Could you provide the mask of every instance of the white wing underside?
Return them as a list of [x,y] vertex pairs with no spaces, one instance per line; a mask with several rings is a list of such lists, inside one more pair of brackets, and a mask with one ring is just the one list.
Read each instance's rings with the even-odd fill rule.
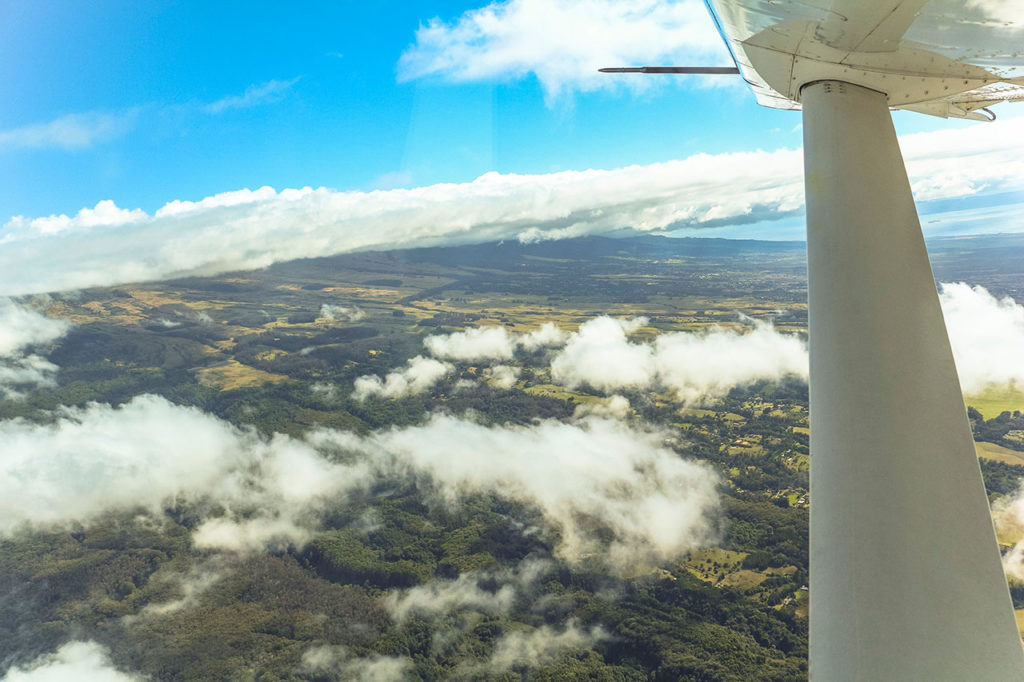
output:
[[774,0],[706,0],[742,74],[763,106],[782,109],[800,109],[800,90],[806,83],[829,79],[842,80],[886,93],[892,109],[906,109],[943,117],[987,119],[980,109],[1002,102],[1024,100],[1024,3],[1007,0],[804,0],[781,2]]

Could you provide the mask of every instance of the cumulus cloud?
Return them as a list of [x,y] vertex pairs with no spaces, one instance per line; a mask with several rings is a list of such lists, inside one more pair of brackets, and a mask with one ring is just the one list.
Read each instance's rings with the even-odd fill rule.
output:
[[368,682],[401,682],[406,679],[413,662],[405,658],[374,655],[362,658],[354,658],[344,646],[336,645],[320,645],[309,649],[302,655],[302,666],[305,672],[321,675],[330,674],[336,679],[349,680],[358,680]]
[[[215,195],[196,202],[172,201],[146,218],[131,210],[104,224],[90,224],[83,216],[13,217],[0,232],[0,290],[10,295],[35,293],[264,267],[277,262],[363,250],[478,243],[511,239],[534,241],[616,232],[628,227],[639,232],[745,224],[798,213],[803,205],[801,152],[784,149],[715,155],[699,154],[677,161],[611,170],[566,171],[542,175],[486,174],[472,182],[373,192],[339,192],[324,188],[242,190]],[[985,188],[1020,186],[1024,173],[1024,154],[1007,140],[1024,140],[1024,116],[964,129],[919,134],[905,139],[909,171],[919,198],[946,198],[969,195]],[[56,222],[66,226],[56,234],[48,233]]]
[[608,391],[625,388],[639,389],[650,385],[654,380],[656,368],[653,349],[649,344],[629,342],[627,335],[646,323],[646,318],[635,318],[623,320],[602,316],[585,323],[570,338],[564,348],[551,362],[551,379],[573,388],[585,384],[601,390]]
[[425,480],[440,498],[454,504],[466,493],[487,493],[508,497],[535,506],[542,514],[546,525],[557,532],[557,554],[571,563],[594,558],[623,573],[670,558],[712,539],[718,502],[716,474],[703,464],[688,461],[663,446],[665,433],[634,429],[619,421],[591,418],[571,425],[548,420],[528,427],[488,427],[448,416],[435,416],[423,426],[387,431],[364,438],[338,432],[321,432],[316,439],[318,445],[339,447],[374,462],[388,462],[391,469]]
[[401,81],[437,75],[457,82],[517,78],[532,74],[539,80],[549,101],[569,91],[585,91],[626,86],[636,89],[650,86],[650,79],[613,77],[596,72],[600,67],[651,64],[732,63],[704,7],[698,3],[649,0],[627,3],[596,0],[581,3],[564,0],[508,0],[465,12],[450,24],[436,18],[417,30],[415,43],[400,57],[399,74]]
[[97,144],[109,141],[128,133],[134,125],[138,110],[134,109],[125,112],[117,113],[106,113],[94,112],[69,114],[45,123],[37,123],[11,129],[0,131],[0,153],[24,149],[55,149],[70,150],[87,149]]
[[627,336],[647,322],[643,317],[623,320],[603,316],[582,324],[551,362],[552,379],[571,388],[586,385],[604,391],[656,387],[668,389],[682,402],[697,403],[725,395],[732,387],[747,385],[760,380],[777,380],[790,375],[806,378],[808,369],[806,347],[798,337],[777,333],[768,322],[751,321],[751,328],[744,332],[720,328],[695,333],[681,332],[660,334],[651,342],[631,342]]
[[328,304],[322,304],[320,311],[320,317],[331,321],[347,321],[352,322],[361,320],[366,317],[366,313],[357,306],[350,307]]
[[[0,421],[0,442],[5,456],[0,461],[0,532],[10,532],[23,522],[50,524],[86,518],[109,508],[145,506],[157,512],[165,499],[185,490],[211,490],[239,453],[232,433],[197,410],[177,407],[160,398],[144,395],[117,409],[104,405],[92,405],[86,408],[65,410],[55,423],[43,426],[20,420]],[[186,446],[182,448],[182,434],[187,434]]]
[[258,85],[254,84],[249,86],[241,95],[228,96],[206,105],[204,109],[207,113],[216,114],[231,110],[249,108],[263,104],[279,101],[301,77],[297,77],[287,81],[272,80]]
[[724,395],[733,387],[747,385],[760,380],[779,380],[787,376],[794,376],[806,380],[808,375],[808,359],[806,346],[799,337],[777,333],[769,323],[754,320],[749,330],[744,333],[723,329],[713,329],[707,332],[663,334],[655,340],[654,350],[658,379],[683,402],[693,403]]
[[433,335],[424,339],[424,344],[432,355],[441,358],[469,361],[486,360],[509,360],[514,356],[515,344],[512,337],[504,327],[477,327],[445,335]]
[[476,327],[449,334],[428,336],[423,343],[434,357],[464,361],[497,360],[509,360],[513,358],[517,348],[521,347],[529,351],[561,345],[568,336],[552,323],[548,322],[535,330],[523,333],[509,332],[504,326]]
[[143,510],[158,516],[166,505],[182,500],[216,499],[225,514],[204,520],[195,531],[194,540],[201,547],[243,551],[303,542],[309,535],[324,500],[366,482],[360,466],[347,467],[343,477],[309,445],[280,435],[268,441],[192,408],[177,406],[160,397],[145,394],[118,408],[100,404],[62,410],[52,424],[37,424],[18,419],[0,422],[0,534],[9,535],[26,526],[59,526],[88,519],[109,510]]
[[26,305],[0,297],[0,397],[15,398],[21,395],[17,389],[53,385],[55,375],[59,368],[44,357],[32,352],[34,348],[52,343],[66,334],[71,325],[65,321],[47,317]]
[[353,398],[359,401],[363,401],[370,397],[375,396],[392,399],[425,392],[455,370],[452,364],[421,356],[416,356],[408,361],[404,369],[388,373],[383,379],[376,375],[364,375],[357,378],[354,382]]
[[977,394],[992,386],[1024,386],[1024,307],[1009,297],[998,299],[984,288],[961,283],[941,283],[940,299],[962,387],[965,393]]
[[[96,227],[128,225],[145,221],[149,216],[140,209],[128,210],[119,208],[112,200],[102,200],[93,208],[81,208],[73,218],[62,214],[38,218],[28,221],[19,216],[12,219],[5,227],[13,232],[22,229],[28,229],[40,235],[48,235],[64,231],[72,228],[80,230]],[[0,239],[0,244],[5,240]]]
[[543,348],[563,346],[569,336],[552,322],[548,322],[541,325],[538,329],[522,334],[517,337],[517,344],[521,347],[528,351],[534,351]]
[[16,666],[8,670],[4,678],[5,682],[63,682],[67,680],[74,680],[82,682],[135,682],[144,679],[140,676],[121,672],[112,665],[107,650],[99,644],[91,641],[78,641],[65,644],[54,653],[42,656],[26,666]]

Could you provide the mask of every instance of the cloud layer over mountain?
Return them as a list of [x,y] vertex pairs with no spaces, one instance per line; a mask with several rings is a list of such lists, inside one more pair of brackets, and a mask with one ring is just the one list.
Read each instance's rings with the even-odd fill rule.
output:
[[[610,170],[565,171],[543,175],[485,174],[473,182],[371,192],[341,192],[324,188],[238,190],[191,201],[172,201],[150,216],[139,209],[125,210],[106,200],[73,216],[14,217],[0,230],[0,291],[15,295],[264,267],[276,262],[362,250],[486,242],[507,239],[532,241],[616,232],[627,228],[642,232],[759,222],[797,213],[803,206],[800,151],[786,149],[712,155],[700,154],[676,161]],[[916,134],[903,140],[917,199],[957,198],[995,187],[1019,186],[1024,173],[1024,158],[1005,140],[1024,139],[1024,117],[963,129]]]

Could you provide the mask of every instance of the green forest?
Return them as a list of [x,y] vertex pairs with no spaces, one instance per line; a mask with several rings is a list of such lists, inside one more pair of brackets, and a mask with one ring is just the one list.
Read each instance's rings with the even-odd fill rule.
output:
[[[515,377],[504,385],[486,361],[448,357],[442,377],[426,388],[401,395],[355,393],[360,377],[385,377],[424,353],[424,338],[495,325],[524,336],[550,321],[567,334],[599,316],[646,319],[632,339],[746,327],[745,319],[770,320],[776,329],[801,339],[806,322],[803,252],[792,245],[644,239],[580,240],[579,244],[471,247],[356,255],[291,263],[256,272],[86,291],[28,301],[35,309],[73,324],[45,353],[59,369],[52,382],[0,398],[0,412],[13,448],[29,433],[131,406],[139,396],[159,396],[161,410],[187,409],[188,418],[246,445],[237,454],[315,449],[323,472],[349,472],[300,514],[276,519],[291,529],[257,551],[201,542],[224,519],[239,529],[265,517],[263,480],[239,464],[240,493],[181,494],[134,502],[111,488],[109,506],[54,520],[0,528],[0,676],[78,640],[98,643],[124,673],[155,680],[798,680],[807,678],[809,451],[806,384],[800,377],[744,382],[698,404],[682,401],[668,389],[637,386],[610,390],[555,381],[551,349],[523,347],[502,362]],[[471,470],[450,487],[399,462],[365,473],[376,455],[408,434],[427,433],[441,418],[473,434],[594,433],[627,428],[652,442],[652,466],[687,466],[715,484],[705,533],[682,551],[639,556],[627,566],[610,558],[632,530],[616,525],[615,517],[519,494],[515,482],[473,488]],[[976,439],[1024,454],[1024,413],[986,414],[969,410]],[[992,502],[1017,494],[1024,465],[982,458],[981,468]],[[161,456],[195,461],[182,471],[201,470],[205,459],[184,452],[200,437],[186,432],[160,443]],[[629,401],[616,426],[603,416],[613,394]],[[293,480],[314,486],[329,475],[296,471]],[[212,491],[225,490],[227,473],[203,483]],[[1024,608],[1023,587],[1012,589],[1016,608]],[[559,482],[537,479],[539,489]]]

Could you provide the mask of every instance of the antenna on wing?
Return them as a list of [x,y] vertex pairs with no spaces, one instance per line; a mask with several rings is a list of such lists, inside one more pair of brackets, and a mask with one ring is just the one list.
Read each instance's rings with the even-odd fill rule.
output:
[[632,73],[655,74],[684,74],[707,75],[737,75],[741,72],[734,66],[730,67],[726,66],[719,67],[715,66],[642,66],[640,67],[608,67],[597,70],[603,73]]

